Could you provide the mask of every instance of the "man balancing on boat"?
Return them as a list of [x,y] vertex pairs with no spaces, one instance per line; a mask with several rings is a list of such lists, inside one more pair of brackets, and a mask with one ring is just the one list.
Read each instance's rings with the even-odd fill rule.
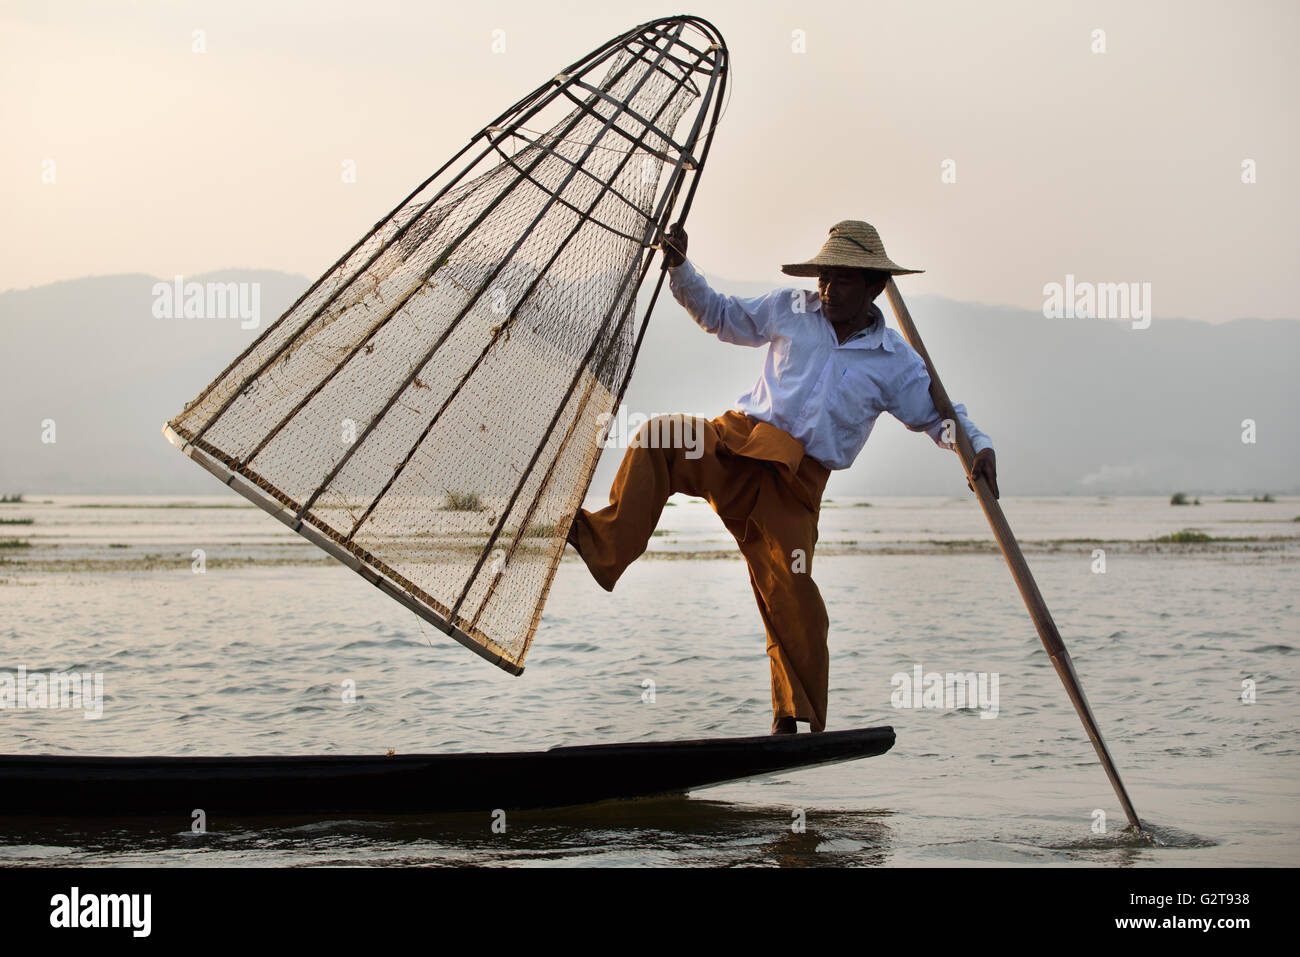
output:
[[[822,493],[831,471],[852,466],[881,412],[890,412],[911,430],[927,432],[940,447],[954,448],[954,437],[932,401],[926,364],[899,333],[887,327],[875,302],[891,276],[921,272],[900,267],[888,258],[876,229],[864,221],[837,222],[818,254],[808,261],[781,267],[787,275],[818,278],[817,292],[783,288],[753,299],[715,293],[686,259],[687,235],[678,224],[667,229],[664,250],[673,295],[699,325],[725,342],[768,349],[758,383],[732,409],[712,420],[667,415],[650,420],[630,443],[610,492],[610,505],[596,512],[578,511],[568,537],[599,584],[610,591],[623,571],[644,552],[670,494],[681,493],[706,498],[740,546],[766,630],[771,673],[774,734],[795,733],[800,720],[819,733],[826,725],[829,665],[827,612],[811,571]],[[976,452],[973,469],[997,496],[993,443],[954,405]],[[675,428],[692,442],[657,442]]]

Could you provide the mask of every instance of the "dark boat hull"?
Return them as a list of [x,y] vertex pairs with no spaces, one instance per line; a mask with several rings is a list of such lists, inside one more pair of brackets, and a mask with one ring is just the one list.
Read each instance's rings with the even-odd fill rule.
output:
[[167,757],[0,756],[0,816],[185,816],[200,808],[209,816],[335,813],[402,814],[551,807],[677,793],[767,774],[873,756],[889,750],[896,740],[892,727],[826,733],[562,747],[545,751],[381,756]]

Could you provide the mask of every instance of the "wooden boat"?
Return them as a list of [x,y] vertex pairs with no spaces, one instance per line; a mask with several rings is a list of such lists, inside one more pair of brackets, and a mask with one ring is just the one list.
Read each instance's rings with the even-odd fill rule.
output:
[[544,751],[448,754],[227,757],[174,756],[170,757],[0,756],[0,816],[45,816],[91,818],[118,816],[184,816],[200,808],[209,816],[339,813],[418,814],[478,810],[544,808],[685,792],[733,781],[882,754],[895,744],[891,726],[823,733],[559,747]]

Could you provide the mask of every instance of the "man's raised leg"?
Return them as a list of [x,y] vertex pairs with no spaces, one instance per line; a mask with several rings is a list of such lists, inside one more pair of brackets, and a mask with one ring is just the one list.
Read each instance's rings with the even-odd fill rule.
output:
[[568,536],[598,583],[610,591],[625,569],[646,550],[668,498],[676,492],[705,497],[719,514],[742,514],[756,492],[755,483],[743,477],[753,473],[750,461],[731,455],[719,441],[716,426],[708,419],[676,415],[653,417],[637,432],[624,456],[610,492],[610,505],[596,512],[578,511]]

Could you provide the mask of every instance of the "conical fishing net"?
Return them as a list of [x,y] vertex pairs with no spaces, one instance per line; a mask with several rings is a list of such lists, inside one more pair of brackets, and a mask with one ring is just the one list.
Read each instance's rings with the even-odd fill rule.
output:
[[[624,393],[640,338],[634,314],[636,295],[686,174],[697,178],[715,119],[704,115],[725,72],[725,49],[694,20],[674,18],[645,25],[607,44],[518,103],[383,220],[171,422],[169,437],[213,472],[412,608],[508,671],[521,671],[573,516],[581,503],[601,452],[602,423]],[[683,142],[674,140],[676,126],[694,106],[695,120]]]

